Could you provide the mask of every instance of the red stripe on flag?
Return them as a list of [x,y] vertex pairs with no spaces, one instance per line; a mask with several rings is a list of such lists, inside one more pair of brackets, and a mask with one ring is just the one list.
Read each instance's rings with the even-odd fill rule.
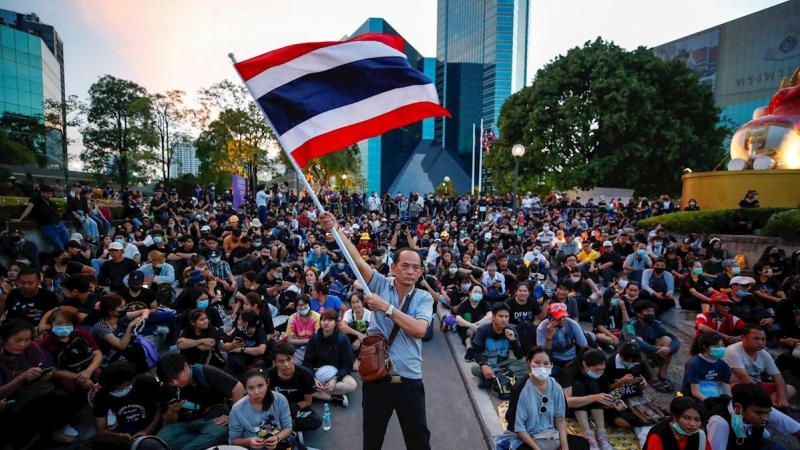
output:
[[311,139],[293,151],[292,155],[301,168],[311,159],[322,156],[345,148],[362,140],[377,136],[397,128],[411,124],[427,118],[442,116],[451,117],[449,111],[435,103],[429,102],[419,102],[404,106],[387,113],[362,122],[338,129]]
[[334,41],[298,44],[289,46],[274,50],[238,63],[234,65],[236,69],[245,81],[272,67],[278,66],[311,52],[323,48],[338,45],[348,42],[359,41],[373,41],[380,42],[401,52],[404,52],[404,42],[402,38],[397,36],[379,33],[367,33],[345,41]]

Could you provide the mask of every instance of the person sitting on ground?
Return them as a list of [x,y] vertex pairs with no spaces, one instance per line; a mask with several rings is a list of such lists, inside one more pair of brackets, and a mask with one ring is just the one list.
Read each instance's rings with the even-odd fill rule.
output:
[[231,341],[223,345],[223,350],[227,351],[227,357],[226,372],[236,377],[242,381],[242,375],[250,368],[260,361],[262,361],[267,349],[267,339],[265,331],[259,325],[258,317],[255,312],[250,311],[248,312],[243,312],[238,319],[236,327],[229,334]]
[[69,253],[65,249],[56,248],[50,253],[54,261],[49,265],[44,272],[44,287],[49,290],[57,293],[61,293],[61,285],[64,279],[74,274],[94,274],[95,270],[90,266],[71,261]]
[[164,345],[168,347],[175,345],[177,338],[177,319],[174,311],[160,308],[158,300],[155,293],[151,289],[144,288],[145,276],[141,270],[135,270],[127,278],[128,288],[117,293],[124,298],[130,310],[130,306],[135,306],[136,309],[148,309],[147,323],[141,334],[149,335],[158,332],[158,326],[162,326],[167,328]]
[[[136,365],[127,361],[117,361],[109,365],[100,376],[100,388],[94,396],[92,411],[95,420],[96,434],[101,435],[107,435],[123,437],[131,440],[141,436],[154,435],[161,423],[162,414],[159,402],[161,388],[153,376],[145,374],[138,375]],[[109,427],[108,418],[110,412],[116,419],[116,424],[113,429]]]
[[681,294],[679,300],[682,309],[686,310],[695,311],[708,312],[710,308],[709,301],[709,284],[703,276],[702,260],[695,259],[688,263],[689,275],[682,280],[681,287]]
[[225,359],[222,355],[220,349],[221,342],[223,337],[217,329],[210,325],[209,317],[205,309],[196,308],[189,311],[188,316],[187,315],[190,325],[183,330],[177,342],[177,347],[180,352],[186,359],[188,364],[192,365],[197,364],[210,365],[214,367],[221,368],[225,366]]
[[[611,391],[607,380],[603,377],[606,365],[606,356],[601,350],[585,348],[579,353],[575,359],[565,366],[563,371],[557,377],[558,382],[562,386],[568,407],[575,416],[582,432],[582,436],[589,442],[591,448],[599,448],[603,450],[614,450],[605,429],[605,408],[614,407],[620,410],[625,409],[624,405],[618,407],[614,406],[614,397],[608,393]],[[589,421],[589,414],[597,431],[592,431]]]
[[[766,330],[762,327],[755,324],[747,324],[742,330],[742,341],[731,345],[726,350],[724,358],[732,370],[732,385],[743,383],[750,383],[759,385],[770,393],[774,405],[778,408],[785,408],[789,406],[789,401],[796,395],[796,390],[792,385],[788,385],[776,365],[771,355],[765,350],[766,344]],[[766,381],[767,377],[772,377],[771,383]]]
[[295,364],[295,349],[290,343],[278,343],[272,353],[273,366],[267,372],[270,387],[273,391],[283,394],[289,403],[293,425],[292,429],[296,432],[312,431],[318,429],[322,424],[321,417],[311,409],[314,394],[316,390],[314,374],[304,366]]
[[588,346],[585,334],[579,324],[568,316],[566,307],[563,303],[551,302],[547,309],[548,315],[537,327],[537,344],[547,350],[553,352],[553,365],[555,373],[559,373],[564,366],[575,358],[581,349]]
[[643,271],[653,265],[652,261],[646,253],[646,244],[640,242],[636,247],[636,251],[627,256],[623,264],[623,269],[628,276],[630,280],[640,282],[642,278]]
[[704,418],[706,414],[706,407],[697,400],[690,397],[678,396],[671,401],[669,411],[671,417],[654,425],[649,431],[643,448],[647,450],[663,450],[674,449],[697,450],[716,450],[710,446],[702,429]]
[[[632,340],[621,345],[618,352],[606,360],[605,378],[610,384],[609,389],[615,392],[623,402],[631,398],[639,398],[643,396],[643,392],[647,385],[645,380],[649,378],[646,365],[641,364],[641,351],[636,341]],[[646,424],[633,412],[628,408],[620,410],[616,408],[605,408],[605,422],[614,424],[614,426],[622,428],[642,427]]]
[[506,441],[511,449],[522,450],[568,448],[572,450],[590,450],[589,443],[583,437],[567,433],[566,413],[567,405],[562,388],[555,379],[550,376],[553,366],[550,352],[536,345],[527,354],[526,361],[530,370],[529,375],[517,382],[512,391],[506,415],[507,430],[503,435],[496,437],[495,441]]
[[734,304],[728,296],[720,292],[712,291],[709,297],[709,304],[712,308],[710,311],[698,314],[695,323],[696,333],[696,337],[708,332],[714,332],[720,334],[725,341],[726,346],[740,341],[742,328],[745,326],[745,322],[728,312]]
[[75,394],[74,400],[80,403],[85,402],[86,392],[92,388],[99,374],[98,370],[103,361],[103,355],[90,332],[78,328],[80,321],[78,309],[68,306],[62,306],[52,311],[48,319],[51,330],[40,343],[41,347],[50,354],[54,361],[53,382],[60,389],[70,394]]
[[312,287],[310,302],[311,310],[321,315],[326,310],[331,309],[335,311],[337,315],[337,321],[341,316],[346,311],[346,307],[342,301],[337,297],[333,295],[330,295],[330,291],[327,285],[324,281],[316,281]]
[[7,320],[18,318],[28,321],[33,326],[38,327],[37,334],[48,329],[45,314],[58,306],[59,302],[58,296],[54,293],[41,288],[41,275],[39,271],[31,267],[25,267],[20,269],[15,282],[15,288],[6,296],[3,310]]
[[162,418],[165,426],[156,434],[172,448],[179,448],[183,450],[204,450],[215,445],[227,443],[229,412],[228,404],[238,402],[245,394],[243,385],[235,378],[221,370],[211,366],[198,364],[190,366],[184,356],[178,353],[167,354],[160,362],[157,371],[158,379],[163,383],[162,392]]
[[472,341],[479,327],[486,325],[493,321],[492,306],[484,298],[484,292],[485,288],[479,284],[473,284],[470,290],[469,300],[461,302],[455,309],[456,330],[466,348],[464,359],[469,362],[475,361],[472,345]]
[[295,347],[297,364],[302,364],[307,344],[310,339],[316,332],[319,328],[320,315],[316,311],[311,311],[310,302],[310,297],[305,294],[300,294],[295,301],[296,312],[289,317],[286,329],[287,342]]
[[732,387],[732,398],[720,397],[718,401],[710,405],[711,412],[706,427],[708,434],[708,439],[711,450],[742,449],[756,449],[763,450],[779,448],[774,442],[769,442],[770,434],[766,429],[767,424],[778,433],[789,435],[800,436],[800,424],[790,417],[774,408],[774,403],[769,394],[763,387],[752,384],[743,383]]
[[672,274],[666,271],[666,262],[662,257],[654,260],[652,269],[645,269],[642,274],[642,283],[643,291],[639,294],[643,299],[651,301],[657,305],[657,313],[659,316],[676,305],[673,298],[675,286]]
[[731,313],[748,323],[758,324],[768,330],[772,330],[774,321],[774,317],[767,309],[762,306],[760,301],[754,296],[750,292],[755,283],[753,278],[742,276],[737,276],[732,278],[730,283],[731,291],[730,298],[734,303],[731,307]]
[[346,335],[351,343],[353,351],[354,359],[353,370],[357,371],[360,364],[358,358],[363,341],[367,336],[367,330],[372,317],[372,312],[364,307],[364,295],[358,292],[352,292],[349,301],[351,308],[345,312],[344,316],[339,325],[340,331]]
[[[754,286],[752,290],[752,294],[761,301],[762,306],[766,308],[772,308],[776,310],[780,309],[779,305],[787,298],[786,294],[783,290],[780,281],[773,277],[773,269],[766,263],[759,262],[753,266],[753,270],[756,276]],[[790,312],[791,310],[785,312]]]
[[252,368],[245,375],[245,387],[247,395],[234,404],[231,409],[229,426],[228,441],[234,446],[243,446],[247,448],[264,448],[280,450],[289,450],[293,448],[289,439],[292,435],[292,417],[288,401],[281,393],[272,391],[266,372],[263,368]]
[[723,271],[716,274],[715,277],[709,278],[706,272],[706,266],[707,262],[703,264],[703,276],[710,280],[713,288],[722,293],[730,295],[732,291],[730,284],[730,280],[737,276],[741,273],[741,269],[738,263],[735,259],[726,259],[721,262],[721,264]]
[[622,306],[618,295],[614,289],[607,289],[603,294],[602,304],[597,309],[594,316],[593,323],[594,332],[598,343],[614,349],[618,346],[621,332],[622,326],[629,321],[627,310],[623,304]]
[[310,338],[302,365],[315,372],[315,380],[316,390],[314,398],[338,405],[348,406],[347,394],[353,392],[357,387],[357,382],[350,374],[353,364],[353,352],[349,341],[344,334],[337,329],[337,319],[335,310],[324,310],[320,317],[320,329]]
[[[660,323],[655,317],[656,305],[649,301],[643,300],[636,303],[635,308],[636,317],[632,319],[623,327],[622,336],[625,341],[636,340],[642,351],[642,360],[648,367],[651,377],[650,383],[654,389],[664,393],[673,391],[674,387],[667,377],[667,371],[673,356],[679,351],[681,342]],[[659,371],[653,370],[655,365]]]
[[127,313],[125,298],[112,294],[104,297],[99,301],[97,315],[98,319],[92,328],[91,333],[104,355],[103,367],[120,356],[134,339],[133,330],[139,326],[149,315],[149,309],[143,309]]
[[[489,381],[495,378],[495,370],[507,369],[516,378],[522,377],[527,371],[521,350],[519,337],[515,329],[508,326],[509,314],[509,307],[504,303],[496,303],[492,308],[492,321],[478,327],[472,341],[473,357],[477,364],[472,366],[471,373],[482,381],[481,385],[485,387],[489,385]],[[510,358],[513,352],[514,358]]]
[[695,339],[691,351],[692,357],[686,362],[681,390],[685,395],[693,397],[701,401],[722,395],[731,396],[730,384],[731,374],[730,366],[723,360],[726,351],[724,338],[720,334],[713,332],[707,332]]
[[98,276],[99,285],[104,286],[108,286],[111,291],[119,291],[125,289],[126,287],[123,281],[126,276],[132,272],[138,269],[138,264],[132,259],[124,257],[124,251],[123,244],[115,241],[109,245],[109,260],[104,262],[101,267]]

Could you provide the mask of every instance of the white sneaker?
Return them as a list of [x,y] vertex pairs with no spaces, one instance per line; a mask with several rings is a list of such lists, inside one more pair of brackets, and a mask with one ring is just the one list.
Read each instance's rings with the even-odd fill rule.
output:
[[585,431],[582,436],[588,441],[590,450],[600,450],[595,434],[593,431]]
[[107,426],[109,429],[114,428],[117,424],[117,419],[115,415],[109,410],[107,414]]
[[78,431],[69,425],[66,425],[62,430],[62,434],[63,434],[68,437],[73,438],[78,437],[79,434]]
[[610,441],[609,437],[605,429],[596,431],[595,435],[598,444],[601,450],[614,450],[614,448]]

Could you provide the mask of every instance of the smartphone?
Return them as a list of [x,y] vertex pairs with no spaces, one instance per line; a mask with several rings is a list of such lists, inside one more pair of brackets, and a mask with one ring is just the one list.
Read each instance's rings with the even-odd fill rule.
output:
[[50,373],[54,370],[54,367],[50,367],[46,368],[43,368],[42,371],[42,375],[46,375]]

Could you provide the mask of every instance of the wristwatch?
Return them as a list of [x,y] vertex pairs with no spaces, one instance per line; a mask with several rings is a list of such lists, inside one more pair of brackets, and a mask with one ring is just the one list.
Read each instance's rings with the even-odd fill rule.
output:
[[384,314],[386,318],[391,319],[394,310],[394,306],[392,305],[390,305],[388,309]]

